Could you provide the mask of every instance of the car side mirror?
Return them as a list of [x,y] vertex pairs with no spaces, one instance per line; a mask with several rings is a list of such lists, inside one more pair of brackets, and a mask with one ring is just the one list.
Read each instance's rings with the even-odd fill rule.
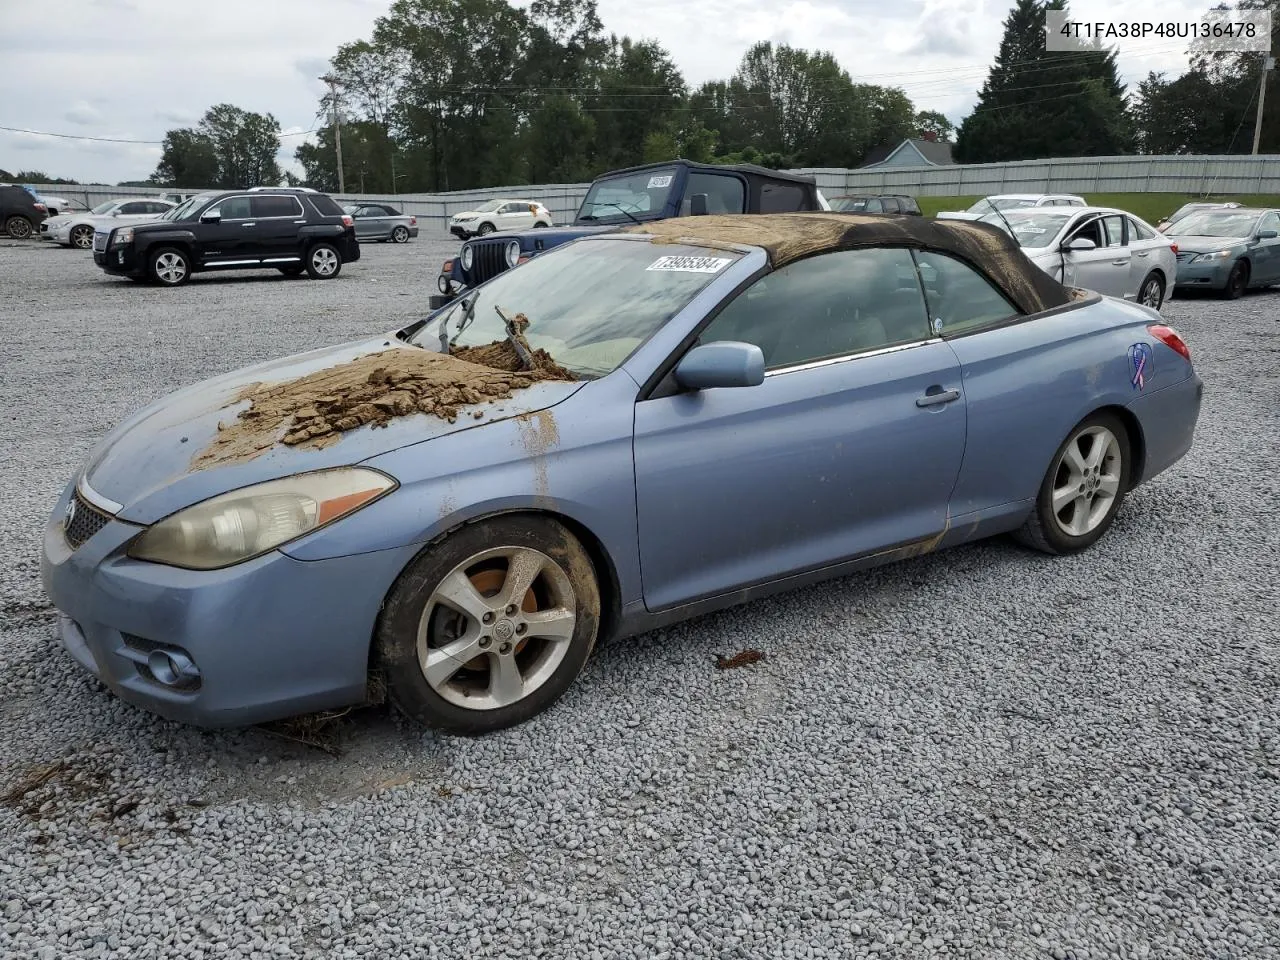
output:
[[218,223],[221,219],[221,214],[217,211],[211,211],[201,215],[200,222],[205,223]]
[[1062,249],[1068,251],[1083,251],[1094,250],[1097,246],[1095,242],[1085,237],[1075,237],[1063,245]]
[[690,213],[694,216],[700,216],[707,215],[708,211],[708,198],[707,194],[693,194],[690,198]]
[[1260,230],[1257,234],[1257,239],[1262,240],[1273,239],[1280,235],[1280,232],[1268,229],[1266,230]]
[[757,345],[736,341],[718,341],[698,346],[689,351],[675,367],[674,377],[678,385],[687,390],[701,390],[714,388],[755,386],[763,383],[765,367],[763,352]]

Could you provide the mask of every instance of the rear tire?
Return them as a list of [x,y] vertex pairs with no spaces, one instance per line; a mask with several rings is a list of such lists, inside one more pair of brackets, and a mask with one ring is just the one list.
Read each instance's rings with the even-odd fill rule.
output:
[[314,245],[307,251],[305,265],[306,272],[311,279],[322,280],[333,279],[339,275],[342,265],[341,255],[335,246],[329,243],[323,242]]
[[191,267],[188,255],[183,251],[174,247],[161,247],[149,254],[147,276],[153,282],[161,286],[174,287],[184,284],[190,279]]
[[1222,294],[1225,299],[1239,299],[1247,290],[1251,271],[1249,263],[1243,260],[1238,262],[1233,266]]
[[5,224],[5,233],[14,240],[22,240],[29,239],[34,231],[34,224],[24,216],[15,215],[8,218]]
[[398,244],[407,243],[410,238],[408,229],[402,226],[398,226],[392,231],[391,240]]
[[1165,283],[1159,274],[1153,271],[1147,275],[1139,289],[1138,296],[1138,303],[1152,308],[1159,311],[1163,305],[1165,294]]
[[376,632],[377,651],[392,703],[410,719],[455,733],[477,735],[517,725],[546,709],[568,689],[584,666],[596,642],[601,598],[594,568],[583,546],[561,523],[544,516],[506,515],[467,525],[430,544],[402,573],[385,601]]
[[1078,424],[1056,451],[1040,487],[1033,510],[1022,528],[1013,534],[1015,539],[1027,546],[1054,555],[1076,553],[1089,547],[1109,529],[1128,490],[1131,470],[1131,441],[1123,423],[1111,413],[1095,413]]

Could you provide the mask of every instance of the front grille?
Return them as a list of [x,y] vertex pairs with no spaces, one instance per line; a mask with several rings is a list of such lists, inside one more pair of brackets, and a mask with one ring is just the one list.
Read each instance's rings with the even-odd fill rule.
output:
[[105,252],[108,238],[108,234],[100,231],[95,231],[93,245],[94,252]]
[[69,523],[64,520],[64,534],[68,542],[76,550],[111,521],[111,516],[104,513],[87,502],[77,490],[73,497],[74,510],[71,514]]
[[508,269],[505,256],[505,248],[510,240],[500,240],[496,241],[472,241],[473,261],[470,272],[472,285],[477,285],[494,277]]

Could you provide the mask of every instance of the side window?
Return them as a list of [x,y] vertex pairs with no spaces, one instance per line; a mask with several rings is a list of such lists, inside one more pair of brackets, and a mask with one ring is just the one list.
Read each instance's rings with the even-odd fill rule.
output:
[[223,220],[248,219],[252,216],[251,207],[251,198],[246,196],[226,198],[209,209],[207,213],[218,212]]
[[149,204],[150,208],[149,212],[153,214],[162,214],[167,212],[172,208],[169,204],[158,202],[153,202]]
[[136,201],[123,204],[120,209],[120,213],[126,215],[139,215],[149,213],[149,204],[142,201]]
[[766,182],[761,185],[760,202],[760,213],[793,212],[805,209],[806,195],[805,189],[801,185],[777,182]]
[[1261,218],[1258,227],[1258,231],[1273,230],[1280,232],[1280,216],[1273,212],[1269,212]]
[[905,249],[869,249],[829,253],[794,262],[762,277],[728,304],[702,333],[699,341],[736,340],[757,344],[764,353],[767,369],[775,369],[827,358],[844,356],[927,339],[929,335],[924,302],[910,252]]
[[690,216],[692,196],[705,193],[707,200],[707,214],[740,214],[745,212],[745,184],[736,177],[695,172],[691,172],[687,179],[684,198],[681,205],[681,216]]
[[1132,218],[1127,218],[1127,225],[1129,232],[1129,236],[1131,241],[1135,239],[1144,240],[1156,239],[1155,233],[1150,229],[1138,221]]
[[1123,247],[1127,241],[1124,235],[1124,222],[1126,218],[1119,216],[1108,216],[1101,219],[1106,238],[1106,247]]
[[917,202],[912,198],[903,198],[901,202],[904,212],[916,214],[921,212]]
[[864,212],[869,213],[880,213],[884,212],[884,206],[881,198],[869,198],[866,202]]
[[901,212],[901,206],[897,198],[885,197],[882,202],[886,213],[897,213]]
[[965,262],[937,252],[921,251],[917,257],[934,332],[944,337],[960,335],[979,330],[1019,314],[1019,310],[980,272]]
[[267,195],[254,196],[251,204],[252,216],[259,218],[271,218],[298,217],[302,215],[301,206],[293,196]]
[[1095,217],[1091,219],[1070,234],[1067,239],[1084,238],[1092,241],[1097,248],[1106,246],[1100,219]]

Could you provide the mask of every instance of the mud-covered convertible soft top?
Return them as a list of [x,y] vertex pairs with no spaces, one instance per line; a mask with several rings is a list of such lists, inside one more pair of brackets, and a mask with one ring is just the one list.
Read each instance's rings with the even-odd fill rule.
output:
[[687,242],[697,245],[738,244],[764,248],[774,269],[812,254],[861,247],[894,246],[933,250],[963,259],[982,271],[1023,313],[1032,314],[1060,307],[1077,300],[1071,289],[1057,282],[1028,259],[1008,235],[992,225],[970,221],[938,221],[926,218],[822,213],[810,213],[684,217],[648,223],[621,231],[653,235],[658,242]]

